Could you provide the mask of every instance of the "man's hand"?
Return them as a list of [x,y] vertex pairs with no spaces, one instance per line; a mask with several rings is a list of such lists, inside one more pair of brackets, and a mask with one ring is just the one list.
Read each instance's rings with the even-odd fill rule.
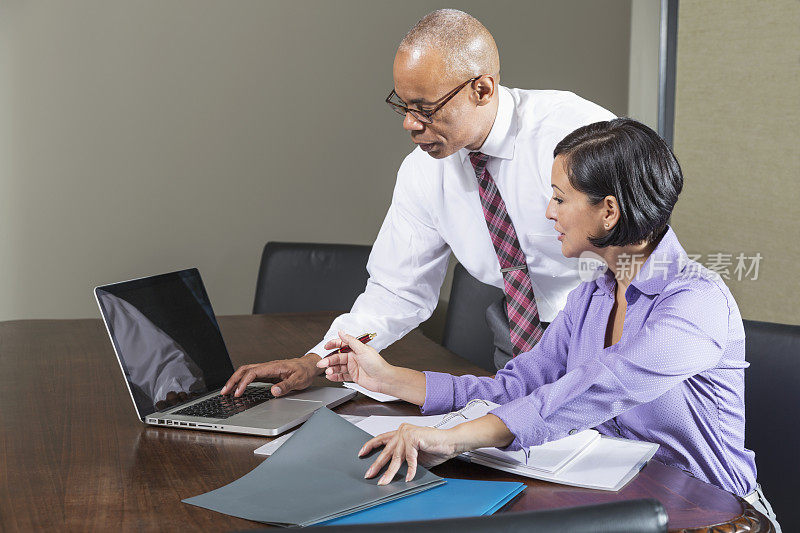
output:
[[339,331],[341,342],[334,344],[335,341],[330,341],[325,347],[331,346],[335,348],[345,345],[349,346],[352,351],[344,353],[333,354],[319,361],[316,366],[325,369],[326,379],[336,382],[352,381],[370,390],[377,392],[386,392],[387,388],[394,380],[394,367],[386,362],[375,349],[364,344],[354,337]]
[[236,370],[221,390],[221,394],[229,394],[233,391],[235,397],[240,397],[248,384],[254,381],[267,381],[282,380],[271,387],[271,393],[276,397],[281,396],[293,390],[299,390],[307,388],[312,382],[314,377],[321,372],[315,365],[320,359],[316,354],[308,354],[300,358],[271,361],[259,364],[243,365]]

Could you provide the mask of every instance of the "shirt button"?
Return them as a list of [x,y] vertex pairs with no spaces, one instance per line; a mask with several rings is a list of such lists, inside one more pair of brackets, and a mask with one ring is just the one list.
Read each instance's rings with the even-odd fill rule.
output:
[[619,428],[616,428],[615,430],[617,434],[621,436],[621,432]]
[[569,435],[575,435],[573,434],[577,433],[577,429],[574,429],[574,428],[569,431]]

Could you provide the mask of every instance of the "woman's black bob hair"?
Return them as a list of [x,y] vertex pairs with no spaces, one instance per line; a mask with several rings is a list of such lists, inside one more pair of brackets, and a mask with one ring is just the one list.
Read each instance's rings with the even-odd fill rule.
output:
[[595,247],[624,246],[644,241],[654,242],[662,236],[683,185],[683,177],[678,161],[664,140],[654,131],[642,123],[624,117],[609,121],[598,122],[578,128],[558,143],[554,151],[554,157],[563,156],[569,180],[573,188],[587,195],[591,204],[595,205],[608,196],[616,197],[621,213],[620,220],[605,236],[589,238]]

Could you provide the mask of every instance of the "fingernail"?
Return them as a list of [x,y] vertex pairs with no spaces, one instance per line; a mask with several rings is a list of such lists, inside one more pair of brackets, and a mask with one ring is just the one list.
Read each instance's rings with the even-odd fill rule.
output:
[[280,395],[282,392],[280,388],[278,387],[273,387],[273,395]]

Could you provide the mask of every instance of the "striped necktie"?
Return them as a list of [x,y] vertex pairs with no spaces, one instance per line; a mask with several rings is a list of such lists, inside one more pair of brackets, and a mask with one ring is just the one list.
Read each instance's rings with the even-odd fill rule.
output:
[[517,235],[502,198],[492,177],[486,168],[489,156],[478,152],[471,152],[469,156],[475,172],[479,186],[481,202],[487,225],[498,259],[504,282],[504,290],[506,297],[506,304],[510,327],[510,333],[514,356],[530,350],[540,339],[543,332],[524,254],[521,249]]

